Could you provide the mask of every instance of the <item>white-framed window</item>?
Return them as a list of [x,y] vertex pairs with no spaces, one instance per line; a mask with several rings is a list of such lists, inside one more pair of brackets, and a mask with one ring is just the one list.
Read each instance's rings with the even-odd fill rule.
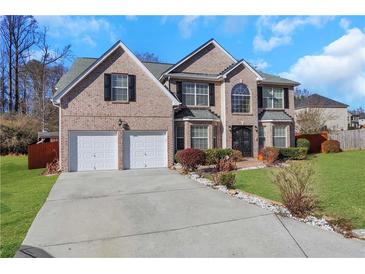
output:
[[276,108],[283,109],[284,107],[284,89],[282,88],[275,88],[263,87],[263,107],[266,108],[271,109]]
[[202,125],[194,125],[192,126],[191,127],[191,146],[192,148],[201,149],[203,150],[208,149],[208,126]]
[[260,149],[264,148],[265,144],[265,130],[264,126],[260,125],[259,126],[259,149]]
[[205,83],[199,83],[183,82],[182,85],[182,100],[184,105],[205,106],[209,106],[209,85]]
[[184,141],[184,126],[178,126],[177,125],[175,134],[176,138],[176,143],[175,148],[176,146],[176,151],[181,150],[183,150],[185,148]]
[[287,126],[281,125],[274,125],[273,128],[273,146],[276,147],[286,147],[287,139]]
[[231,97],[232,113],[249,113],[250,111],[250,92],[247,86],[246,85],[241,83],[236,85],[232,88]]
[[218,128],[217,126],[213,126],[212,133],[213,137],[212,135],[212,142],[213,140],[212,146],[213,148],[217,148],[218,147],[217,144],[217,128]]
[[128,101],[128,75],[124,74],[112,74],[111,77],[111,92],[112,100],[115,101]]

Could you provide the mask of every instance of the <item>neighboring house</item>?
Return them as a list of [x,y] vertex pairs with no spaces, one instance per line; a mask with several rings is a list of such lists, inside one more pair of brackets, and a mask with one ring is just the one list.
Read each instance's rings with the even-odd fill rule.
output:
[[255,70],[244,60],[237,60],[215,41],[211,39],[175,64],[140,62],[136,57],[122,42],[118,42],[99,58],[78,58],[67,73],[59,80],[53,102],[59,108],[60,142],[60,162],[63,170],[68,171],[165,167],[173,165],[175,151],[190,147],[204,149],[218,147],[240,149],[246,157],[256,156],[260,147],[269,146],[285,147],[294,145],[294,99],[293,90],[299,83]]
[[359,114],[358,115],[358,121],[359,127],[363,127],[364,129],[365,125],[365,113],[363,112]]
[[323,116],[326,117],[326,121],[325,126],[328,130],[348,130],[348,113],[347,109],[348,105],[317,94],[313,94],[296,101],[295,106],[295,110],[296,114],[309,109],[319,109],[323,112]]

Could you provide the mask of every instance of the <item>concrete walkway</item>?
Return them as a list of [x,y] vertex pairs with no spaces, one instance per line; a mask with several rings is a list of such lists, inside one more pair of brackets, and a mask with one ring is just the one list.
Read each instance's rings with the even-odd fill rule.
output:
[[345,239],[342,235],[322,230],[287,218],[279,217],[258,207],[192,181],[175,172],[163,169],[143,170],[67,173],[61,175],[54,186],[46,202],[35,219],[20,249],[17,253],[16,257],[365,257],[365,241]]

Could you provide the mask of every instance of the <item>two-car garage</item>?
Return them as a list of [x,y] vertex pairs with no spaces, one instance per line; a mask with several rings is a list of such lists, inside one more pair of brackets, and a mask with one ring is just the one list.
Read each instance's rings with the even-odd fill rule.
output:
[[118,150],[118,134],[122,134],[115,131],[70,131],[69,138],[70,171],[110,170],[118,169],[118,163],[121,158],[124,169],[145,168],[150,168],[167,167],[167,135],[165,131],[125,131],[123,135],[123,144]]

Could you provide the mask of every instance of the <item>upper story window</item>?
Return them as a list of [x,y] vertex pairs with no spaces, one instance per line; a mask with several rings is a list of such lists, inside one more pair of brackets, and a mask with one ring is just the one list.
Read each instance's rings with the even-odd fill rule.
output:
[[273,88],[263,87],[263,92],[262,96],[263,102],[263,107],[266,108],[273,109],[271,108],[276,108],[283,109],[284,107],[284,89],[282,88]]
[[234,113],[249,113],[250,111],[250,92],[248,88],[245,84],[238,84],[233,87],[231,95],[231,99],[232,111]]
[[197,106],[209,106],[209,85],[204,83],[197,83],[183,82],[182,85],[182,102],[184,105]]
[[128,101],[128,75],[122,74],[112,74],[111,77],[111,90],[112,100],[115,101]]

